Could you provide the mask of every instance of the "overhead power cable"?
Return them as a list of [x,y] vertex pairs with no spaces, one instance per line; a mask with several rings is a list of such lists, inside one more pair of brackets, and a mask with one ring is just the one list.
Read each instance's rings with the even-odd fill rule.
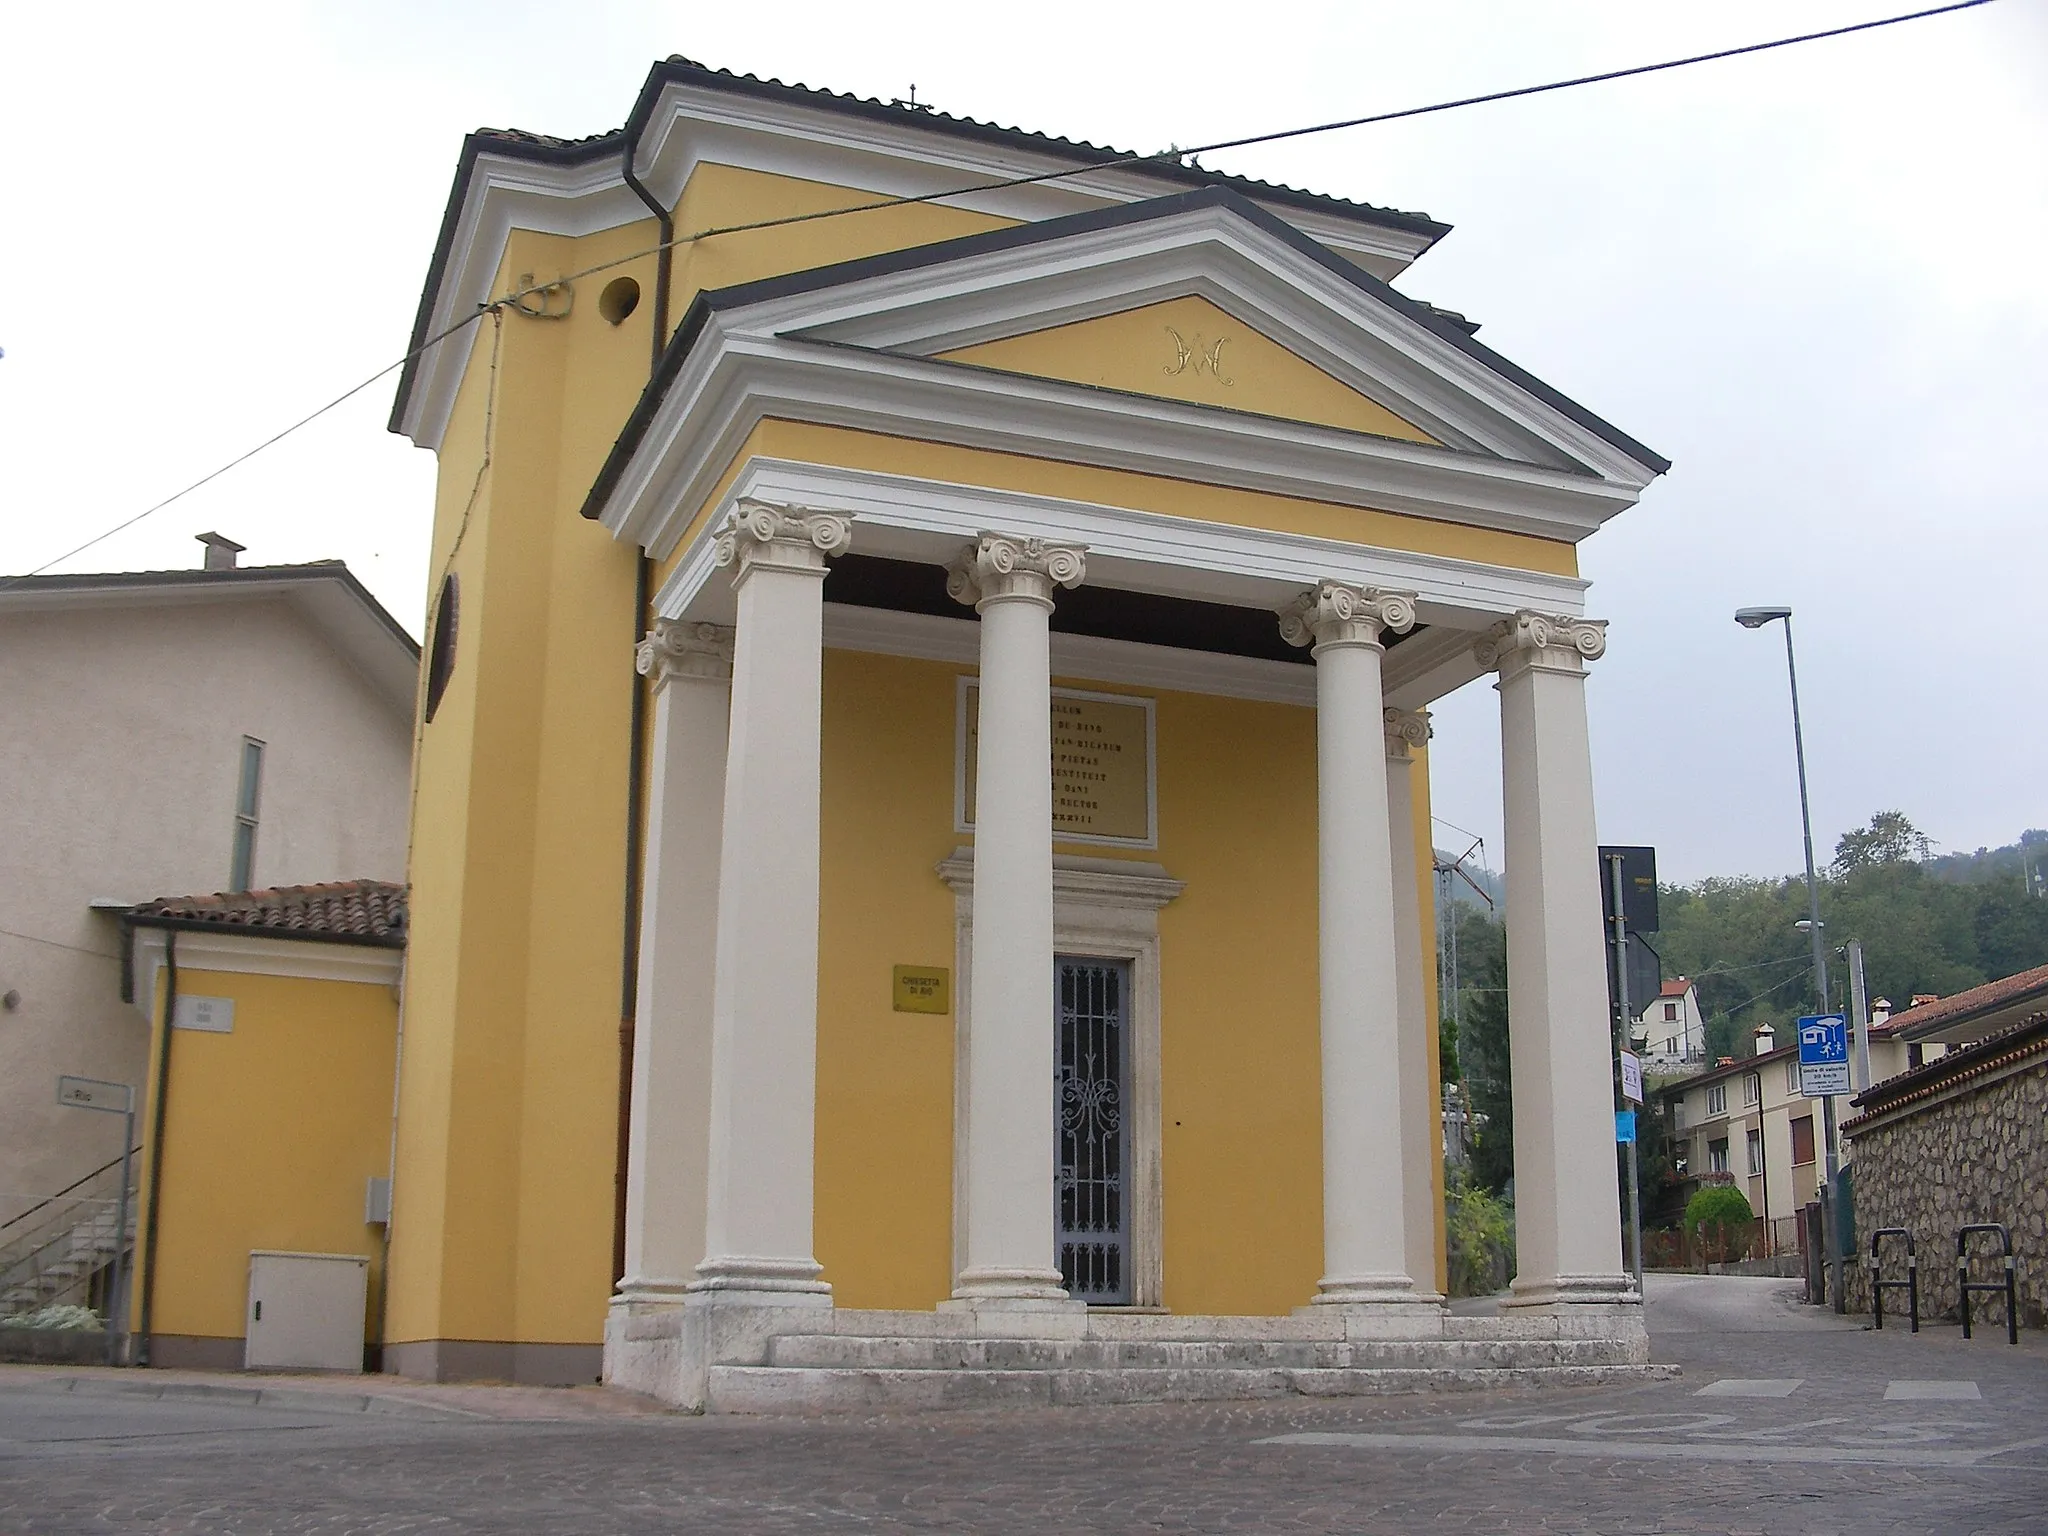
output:
[[1150,153],[1125,155],[1059,170],[977,183],[929,193],[891,197],[846,207],[701,229],[639,251],[522,288],[485,303],[332,400],[189,485],[22,576],[0,580],[0,591],[14,582],[43,573],[166,508],[305,427],[492,311],[511,306],[565,284],[656,255],[664,250],[715,237],[761,231],[892,208],[941,202],[947,199],[1061,181],[1126,167],[1187,160],[1206,154],[1334,132],[1637,77],[1871,31],[1984,6],[1993,0],[1955,0],[1947,4],[1856,23],[1645,64],[1399,109]]

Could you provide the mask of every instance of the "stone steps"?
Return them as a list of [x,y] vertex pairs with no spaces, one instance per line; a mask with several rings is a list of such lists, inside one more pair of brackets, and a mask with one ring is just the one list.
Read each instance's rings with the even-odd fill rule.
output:
[[789,1369],[886,1371],[1213,1370],[1508,1369],[1630,1364],[1627,1346],[1616,1341],[1592,1339],[1508,1339],[1494,1338],[1370,1341],[1147,1339],[942,1338],[837,1334],[780,1335],[768,1341],[766,1366]]
[[943,1409],[1268,1399],[1297,1395],[1315,1397],[1368,1396],[1427,1391],[1461,1391],[1527,1387],[1586,1387],[1664,1378],[1676,1374],[1672,1367],[1613,1364],[1570,1364],[1491,1367],[1140,1366],[1001,1368],[808,1367],[771,1364],[713,1366],[708,1373],[706,1408],[715,1413],[836,1413],[867,1410],[930,1411]]

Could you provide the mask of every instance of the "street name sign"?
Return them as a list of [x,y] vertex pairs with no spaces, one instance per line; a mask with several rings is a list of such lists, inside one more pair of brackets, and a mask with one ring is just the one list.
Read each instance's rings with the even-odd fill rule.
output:
[[1849,1093],[1851,1089],[1845,1016],[1838,1014],[1803,1016],[1797,1020],[1801,1096],[1815,1098]]
[[1629,1051],[1623,1051],[1620,1056],[1622,1089],[1624,1097],[1629,1102],[1640,1104],[1644,1102],[1642,1067],[1640,1057]]
[[132,1111],[132,1090],[128,1085],[66,1075],[58,1078],[58,1102],[62,1105],[124,1114]]

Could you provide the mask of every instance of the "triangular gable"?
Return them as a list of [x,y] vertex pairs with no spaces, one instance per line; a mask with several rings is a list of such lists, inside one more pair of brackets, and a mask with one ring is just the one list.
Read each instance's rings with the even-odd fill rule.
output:
[[1428,443],[1640,487],[1669,466],[1661,457],[1477,341],[1453,320],[1407,297],[1242,197],[1215,189],[955,239],[707,294],[699,301],[741,332],[853,345],[929,359],[959,358],[982,345],[1170,301],[1198,296],[1407,424]]
[[[754,422],[774,416],[1296,495],[1576,542],[1635,499],[1667,461],[1488,348],[1446,314],[1408,298],[1240,196],[1210,190],[943,241],[697,294],[587,496],[582,514],[653,547],[679,504],[698,505],[731,448]],[[1282,418],[1242,406],[1170,392],[1137,375],[1136,353],[1087,377],[1073,338],[1104,341],[1153,307],[1185,305],[1183,315],[1229,316],[1240,342],[1265,341],[1279,384],[1260,384],[1268,402],[1291,390],[1317,399]],[[1209,358],[1231,359],[1208,338],[1200,355],[1184,332],[1188,369],[1206,384]]]
[[943,360],[1339,428],[1422,443],[1436,443],[1431,435],[1201,296],[1189,295],[936,354]]

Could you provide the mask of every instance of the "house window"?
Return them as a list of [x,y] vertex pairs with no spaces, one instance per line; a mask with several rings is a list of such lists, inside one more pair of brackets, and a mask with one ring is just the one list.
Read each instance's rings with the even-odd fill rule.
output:
[[1707,1093],[1707,1112],[1709,1116],[1724,1115],[1727,1111],[1726,1084],[1721,1084],[1708,1088]]
[[1791,1120],[1792,1162],[1796,1165],[1812,1164],[1815,1160],[1815,1138],[1812,1115]]
[[1681,1098],[1670,1101],[1671,1129],[1675,1132],[1683,1128],[1685,1113],[1685,1101]]
[[1730,1173],[1729,1154],[1729,1143],[1726,1137],[1710,1142],[1708,1148],[1708,1167],[1710,1173],[1725,1174]]
[[1785,1092],[1790,1095],[1796,1095],[1800,1092],[1799,1063],[1795,1060],[1788,1060],[1785,1064]]
[[238,891],[251,890],[258,820],[263,759],[265,743],[245,736],[242,745],[229,890]]
[[1743,1105],[1749,1107],[1759,1105],[1761,1098],[1760,1073],[1752,1072],[1745,1075],[1743,1082]]
[[1678,1052],[1678,1042],[1676,1037],[1667,1038],[1666,1054],[1675,1056]]
[[1668,1022],[1676,1021],[1679,1017],[1679,1009],[1677,1003],[1667,1002],[1663,1004],[1663,1019]]
[[1749,1172],[1752,1176],[1764,1173],[1764,1151],[1763,1134],[1761,1129],[1750,1129],[1747,1134],[1747,1151]]

